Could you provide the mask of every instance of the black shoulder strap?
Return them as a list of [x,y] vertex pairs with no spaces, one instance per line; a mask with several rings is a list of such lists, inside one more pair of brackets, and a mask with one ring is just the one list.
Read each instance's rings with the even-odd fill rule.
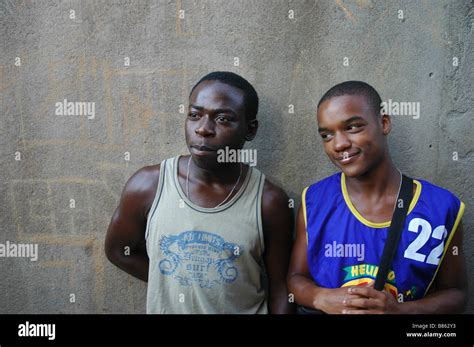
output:
[[402,174],[402,181],[400,191],[396,201],[396,205],[387,238],[383,250],[378,272],[375,281],[374,288],[377,290],[383,290],[394,257],[396,252],[410,203],[412,199],[413,181],[414,180]]

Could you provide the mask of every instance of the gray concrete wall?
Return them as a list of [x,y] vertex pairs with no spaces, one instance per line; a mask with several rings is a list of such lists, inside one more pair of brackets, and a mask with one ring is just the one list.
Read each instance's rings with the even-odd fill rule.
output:
[[[472,174],[474,168],[473,121],[473,1],[328,1],[219,1],[215,0],[137,1],[58,1],[0,0],[1,51],[0,58],[0,157],[0,242],[37,243],[39,248],[38,260],[34,262],[23,258],[0,258],[0,313],[143,313],[145,305],[146,286],[111,265],[104,256],[103,245],[105,232],[127,178],[140,167],[186,151],[183,128],[184,116],[179,113],[179,104],[186,104],[189,89],[198,78],[212,70],[230,70],[241,74],[254,84],[261,98],[260,129],[251,147],[258,149],[258,167],[279,184],[299,203],[299,194],[305,186],[334,172],[334,168],[324,154],[316,132],[315,107],[322,93],[336,83],[350,79],[361,79],[375,86],[385,100],[421,102],[420,119],[407,116],[395,117],[390,142],[395,163],[407,174],[429,180],[454,192],[465,202],[465,250],[469,268],[470,296],[474,294],[474,229]],[[95,118],[55,115],[55,104],[64,100],[95,102]],[[474,303],[472,299],[467,311],[474,314]],[[126,56],[130,59],[130,66],[124,66]],[[289,104],[294,105],[294,113],[289,113]],[[458,58],[458,65],[453,67],[453,58]],[[130,160],[125,160],[125,152],[130,152]]]

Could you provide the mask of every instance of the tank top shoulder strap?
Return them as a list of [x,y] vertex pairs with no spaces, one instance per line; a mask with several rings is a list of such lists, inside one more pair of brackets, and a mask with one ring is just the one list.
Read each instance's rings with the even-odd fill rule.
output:
[[169,158],[164,160],[160,163],[160,168],[159,179],[157,187],[152,205],[147,216],[147,226],[145,234],[145,239],[147,239],[149,234],[149,229],[150,221],[158,205],[159,200],[160,200],[164,185],[165,185],[165,181],[171,182],[173,181],[169,181],[170,177],[172,179],[168,172],[172,172],[173,158]]

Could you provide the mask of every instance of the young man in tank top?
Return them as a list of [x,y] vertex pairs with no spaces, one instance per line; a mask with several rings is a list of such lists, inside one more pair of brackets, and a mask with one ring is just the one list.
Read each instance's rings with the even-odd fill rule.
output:
[[[106,236],[105,249],[108,259],[121,269],[148,283],[147,298],[147,313],[227,313],[240,314],[291,313],[293,308],[288,301],[286,280],[292,236],[292,215],[285,192],[273,184],[258,170],[235,160],[236,156],[223,159],[222,153],[242,149],[245,142],[253,140],[257,131],[258,96],[254,88],[242,77],[230,72],[214,72],[202,78],[192,89],[189,99],[189,109],[185,124],[185,136],[190,155],[171,158],[163,161],[159,164],[145,167],[136,172],[125,185],[119,205],[113,216]],[[130,256],[124,253],[125,246],[130,248]]]
[[382,313],[460,313],[465,307],[467,296],[466,268],[462,248],[462,230],[461,219],[465,205],[450,192],[423,180],[414,180],[413,198],[411,202],[393,262],[383,291],[376,291],[373,286],[401,183],[401,174],[390,158],[387,137],[391,129],[391,121],[389,116],[380,111],[381,101],[379,94],[367,83],[356,81],[349,81],[334,86],[322,98],[318,105],[317,120],[324,149],[329,158],[341,172],[313,184],[303,191],[302,204],[297,216],[296,239],[293,248],[288,280],[289,292],[294,294],[298,304],[330,313],[361,314]]

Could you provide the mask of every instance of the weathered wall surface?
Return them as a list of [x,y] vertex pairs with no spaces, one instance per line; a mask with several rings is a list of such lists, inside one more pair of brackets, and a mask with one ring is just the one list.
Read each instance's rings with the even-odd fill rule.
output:
[[[466,255],[469,267],[470,297],[474,296],[474,230],[472,177],[474,152],[473,135],[473,1],[467,1],[260,1],[54,1],[1,0],[0,5],[1,52],[0,59],[0,183],[0,242],[33,243],[38,245],[38,261],[21,258],[0,258],[0,313],[143,313],[145,308],[146,286],[109,264],[103,253],[104,234],[125,182],[137,168],[186,151],[183,130],[184,115],[179,113],[179,104],[186,104],[189,89],[202,75],[215,70],[230,70],[241,74],[254,84],[261,98],[260,127],[257,137],[249,146],[258,150],[258,167],[284,188],[299,206],[299,194],[305,186],[332,173],[335,169],[326,158],[316,132],[315,107],[322,93],[336,83],[350,79],[364,80],[376,87],[384,100],[420,103],[420,116],[395,116],[390,142],[395,163],[407,174],[429,180],[454,192],[467,204],[464,222]],[[95,102],[95,115],[62,116],[56,114],[55,104],[64,100]],[[467,310],[474,314],[474,303],[472,299]]]

